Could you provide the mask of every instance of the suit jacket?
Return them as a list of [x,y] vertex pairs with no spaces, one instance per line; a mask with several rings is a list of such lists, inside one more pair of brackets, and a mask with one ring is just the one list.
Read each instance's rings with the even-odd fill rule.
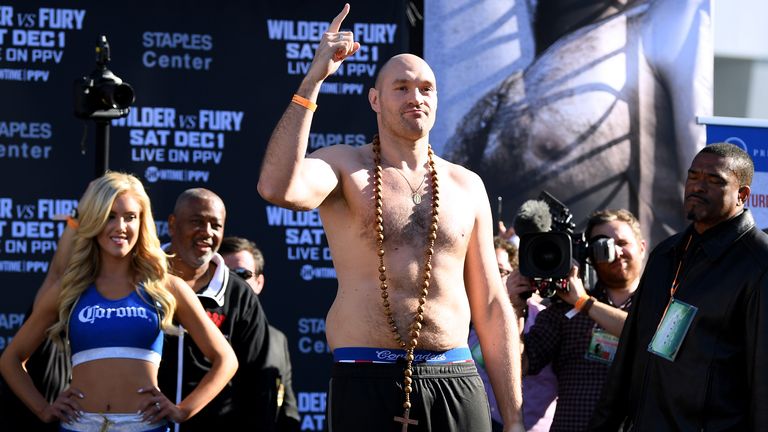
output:
[[274,377],[273,381],[276,386],[276,399],[274,403],[276,424],[276,432],[291,432],[300,430],[300,418],[295,394],[292,387],[292,369],[288,344],[285,334],[269,324],[268,328],[269,336],[269,344],[265,366],[265,373]]

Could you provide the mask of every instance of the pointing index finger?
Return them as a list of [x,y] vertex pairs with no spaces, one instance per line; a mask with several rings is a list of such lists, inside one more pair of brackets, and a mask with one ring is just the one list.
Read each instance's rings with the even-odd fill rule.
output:
[[328,28],[328,32],[333,33],[339,32],[341,24],[346,17],[349,12],[350,8],[349,2],[345,4],[342,10],[333,20]]

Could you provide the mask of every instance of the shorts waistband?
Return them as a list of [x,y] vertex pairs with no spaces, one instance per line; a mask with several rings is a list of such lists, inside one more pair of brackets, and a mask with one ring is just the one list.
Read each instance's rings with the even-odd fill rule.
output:
[[[393,379],[400,383],[403,377],[404,363],[374,363],[370,362],[356,363],[334,362],[331,369],[331,378],[336,379],[350,378]],[[474,362],[465,362],[461,363],[420,363],[412,365],[412,376],[413,380],[426,379],[432,379],[478,377],[477,369]]]
[[[336,348],[333,353],[335,362],[344,363],[396,363],[405,361],[406,351],[402,349],[376,348],[370,347],[344,347],[342,348]],[[473,362],[469,348],[467,345],[446,351],[414,350],[414,363],[445,364],[464,363]]]
[[113,414],[108,414],[85,412],[76,420],[69,423],[61,423],[60,427],[60,431],[67,432],[85,432],[99,430],[114,432],[165,432],[169,430],[167,422],[163,421],[155,423],[147,423],[143,421],[141,415],[133,413]]

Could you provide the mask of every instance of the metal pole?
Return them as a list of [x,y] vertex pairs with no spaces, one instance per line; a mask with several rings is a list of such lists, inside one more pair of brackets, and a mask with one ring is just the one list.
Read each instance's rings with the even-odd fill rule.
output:
[[96,146],[95,153],[96,157],[95,164],[95,177],[100,177],[105,173],[109,165],[109,153],[110,131],[110,120],[100,119],[95,120],[96,126],[96,135],[95,140]]

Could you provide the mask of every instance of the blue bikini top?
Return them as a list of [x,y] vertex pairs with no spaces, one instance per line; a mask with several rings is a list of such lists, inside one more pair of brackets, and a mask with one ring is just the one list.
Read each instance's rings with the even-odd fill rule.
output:
[[163,344],[163,333],[160,326],[159,306],[153,305],[149,296],[141,285],[127,296],[117,300],[110,300],[101,295],[93,283],[80,296],[74,306],[69,319],[69,331],[68,336],[72,353],[72,366],[94,360],[110,358],[126,358],[148,361],[156,365],[160,363]]

